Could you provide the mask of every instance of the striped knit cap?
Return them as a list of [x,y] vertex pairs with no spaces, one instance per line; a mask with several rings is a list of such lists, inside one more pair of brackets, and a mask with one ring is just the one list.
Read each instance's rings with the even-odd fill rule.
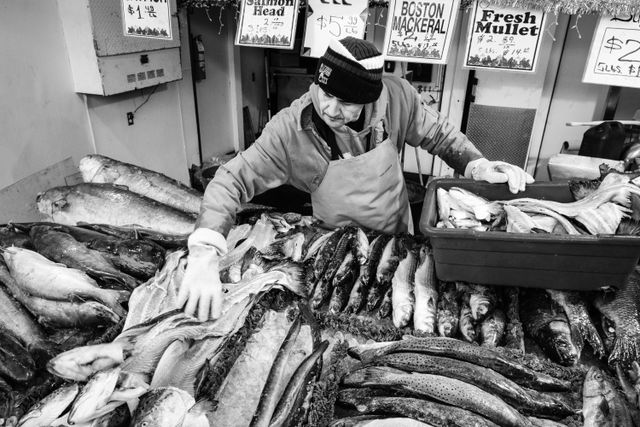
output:
[[382,90],[382,83],[383,57],[373,44],[367,41],[352,37],[347,37],[340,40],[332,39],[325,53],[319,60],[314,80],[324,91],[346,102],[360,104],[366,104],[377,100]]

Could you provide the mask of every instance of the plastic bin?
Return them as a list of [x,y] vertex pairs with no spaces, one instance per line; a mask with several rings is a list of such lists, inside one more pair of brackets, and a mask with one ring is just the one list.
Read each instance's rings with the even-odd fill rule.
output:
[[435,179],[428,184],[419,227],[422,233],[429,237],[433,250],[437,278],[444,281],[461,281],[491,285],[562,289],[583,291],[596,290],[602,287],[623,287],[628,276],[636,265],[640,256],[640,237],[613,235],[578,235],[531,234],[435,228],[438,219],[436,195],[436,188],[448,189],[455,186],[463,188],[491,200],[503,200],[524,197],[529,197],[566,202],[573,201],[567,183],[542,182],[528,185],[526,191],[515,195],[510,193],[505,184],[492,184],[463,179]]

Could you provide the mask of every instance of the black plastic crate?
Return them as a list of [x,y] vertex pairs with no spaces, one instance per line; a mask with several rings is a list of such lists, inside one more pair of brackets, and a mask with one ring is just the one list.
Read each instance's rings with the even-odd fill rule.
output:
[[429,237],[433,250],[437,278],[444,281],[463,281],[491,285],[580,290],[594,290],[604,287],[622,287],[640,258],[640,237],[615,235],[569,235],[510,233],[498,231],[483,231],[436,228],[438,218],[436,192],[437,188],[459,187],[491,200],[503,200],[526,197],[568,202],[573,200],[567,183],[544,182],[528,185],[526,191],[516,194],[510,193],[506,184],[492,184],[464,179],[435,179],[428,184],[419,227],[421,232]]

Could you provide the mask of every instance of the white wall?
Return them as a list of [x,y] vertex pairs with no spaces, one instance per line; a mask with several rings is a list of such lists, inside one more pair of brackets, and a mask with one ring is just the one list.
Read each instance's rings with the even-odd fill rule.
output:
[[[70,156],[77,162],[85,154],[96,152],[154,169],[188,183],[188,168],[197,154],[197,132],[194,120],[182,116],[193,114],[193,93],[188,70],[182,70],[187,79],[160,86],[149,102],[137,112],[134,126],[126,126],[125,114],[142,103],[144,96],[138,91],[111,97],[88,96],[86,109],[83,95],[74,92],[63,32],[55,0],[1,0],[0,5],[0,94],[0,189]],[[185,66],[190,68],[188,51]]]
[[0,108],[0,189],[37,171],[71,156],[77,161],[84,154],[92,152],[91,140],[87,117],[82,96],[74,93],[62,29],[59,22],[56,2],[52,0],[1,0],[0,5]]

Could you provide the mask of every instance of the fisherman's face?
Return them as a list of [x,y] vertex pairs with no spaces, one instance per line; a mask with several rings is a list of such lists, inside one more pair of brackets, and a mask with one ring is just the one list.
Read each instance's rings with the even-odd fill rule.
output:
[[328,93],[321,89],[319,89],[318,93],[319,109],[321,113],[321,117],[326,124],[331,128],[339,128],[350,122],[356,121],[359,117],[364,106],[364,104],[360,104],[348,103]]

